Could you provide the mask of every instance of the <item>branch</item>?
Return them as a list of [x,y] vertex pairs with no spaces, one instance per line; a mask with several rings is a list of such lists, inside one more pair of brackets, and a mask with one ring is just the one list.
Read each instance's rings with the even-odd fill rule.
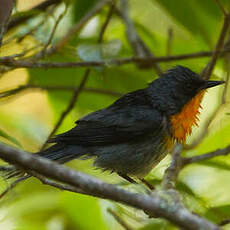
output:
[[71,98],[69,103],[67,107],[63,112],[60,117],[53,129],[51,133],[49,135],[46,142],[43,145],[41,149],[42,150],[44,149],[49,140],[56,132],[64,120],[65,118],[71,111],[74,107],[77,100],[79,96],[81,91],[84,87],[84,86],[87,81],[88,77],[90,73],[90,69],[87,69],[84,75],[79,87],[78,87],[73,94],[72,98]]
[[58,43],[58,44],[50,48],[48,53],[52,53],[61,48],[70,40],[73,35],[80,31],[81,28],[96,14],[106,5],[113,2],[111,1],[113,0],[101,0],[96,3],[96,4],[90,11],[81,18],[77,24],[70,28],[70,29],[67,33]]
[[[25,60],[17,60],[10,56],[0,57],[0,64],[3,65],[10,67],[19,68],[46,68],[44,69],[53,68],[68,68],[85,67],[89,67],[106,66],[104,67],[113,66],[118,66],[127,64],[138,63],[146,63],[153,65],[154,63],[163,62],[167,62],[184,60],[198,58],[202,58],[211,56],[214,53],[211,51],[203,51],[205,52],[201,52],[186,54],[166,56],[152,57],[145,58],[131,57],[117,59],[113,59],[101,61],[90,61],[68,62],[34,62],[29,59]],[[226,49],[222,51],[217,51],[222,54],[230,52],[229,51],[229,49]]]
[[229,27],[230,21],[230,15],[228,14],[226,14],[224,18],[224,21],[221,32],[218,39],[214,52],[210,61],[203,70],[201,75],[203,79],[209,79],[211,76],[212,72],[214,68],[219,54],[224,45],[224,41]]
[[169,56],[171,54],[172,48],[173,37],[174,33],[173,34],[173,29],[170,27],[168,30],[167,44],[166,47],[166,56]]
[[28,172],[33,171],[43,176],[71,186],[77,189],[80,189],[88,193],[93,194],[97,197],[101,198],[108,199],[128,205],[145,211],[153,216],[158,216],[166,219],[179,226],[188,230],[195,230],[199,229],[210,230],[218,230],[219,227],[204,219],[188,211],[186,208],[179,206],[175,203],[171,203],[166,199],[154,193],[149,196],[147,195],[130,192],[113,185],[105,183],[97,179],[82,173],[69,169],[66,167],[53,162],[47,159],[29,154],[21,150],[16,149],[7,145],[0,143],[0,158],[12,164],[19,166]]
[[222,12],[224,16],[227,16],[227,12],[226,11],[219,0],[216,0],[216,2],[218,6]]
[[12,189],[13,191],[13,187],[14,189],[20,182],[25,180],[26,179],[30,177],[28,176],[24,176],[16,180],[12,183],[9,185],[10,186],[6,188],[0,195],[0,199],[10,192]]
[[201,155],[188,158],[183,158],[183,168],[186,165],[193,163],[195,163],[201,161],[210,159],[214,157],[220,156],[227,155],[230,153],[230,145],[225,148],[221,149],[220,149],[204,154]]
[[162,183],[162,187],[165,189],[171,189],[175,187],[176,180],[182,165],[182,159],[180,155],[183,149],[183,147],[181,144],[177,143],[175,146],[173,151],[172,152],[172,160],[170,166],[166,169]]
[[[27,85],[23,85],[18,87],[17,88],[1,92],[0,93],[0,99],[15,95],[17,95],[16,94],[28,89],[35,89],[53,91],[59,90],[62,91],[74,91],[79,90],[79,87],[71,86],[63,86],[59,85],[49,86],[43,86],[28,84]],[[86,92],[93,93],[107,95],[115,97],[120,97],[124,94],[115,91],[103,89],[95,88],[87,88],[85,87],[81,90]]]
[[113,2],[112,0],[111,6],[108,13],[105,21],[104,24],[103,24],[99,34],[98,43],[102,43],[103,41],[103,37],[107,27],[111,19],[114,12],[115,6],[114,0]]
[[65,9],[64,10],[58,17],[53,27],[49,37],[46,43],[41,51],[34,56],[34,59],[38,59],[42,58],[46,55],[46,51],[49,46],[51,43],[53,39],[58,26],[65,15],[66,15],[68,8],[67,2],[65,5]]
[[[138,34],[133,23],[133,22],[129,16],[128,11],[129,13],[128,1],[126,0],[121,0],[121,9],[119,13],[119,14],[123,20],[124,23],[126,27],[126,35],[130,43],[136,57],[143,58],[153,58],[154,56],[142,40]],[[153,63],[153,64],[149,66],[149,63],[138,63],[140,68],[147,68],[153,66],[156,71],[157,74],[160,75],[162,74],[162,71],[160,67],[157,63]]]

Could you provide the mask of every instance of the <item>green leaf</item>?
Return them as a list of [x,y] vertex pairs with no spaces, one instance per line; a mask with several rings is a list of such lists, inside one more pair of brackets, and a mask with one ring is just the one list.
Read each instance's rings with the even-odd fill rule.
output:
[[22,147],[20,143],[16,140],[17,139],[9,135],[4,131],[0,129],[0,136],[4,138],[13,143],[19,147]]

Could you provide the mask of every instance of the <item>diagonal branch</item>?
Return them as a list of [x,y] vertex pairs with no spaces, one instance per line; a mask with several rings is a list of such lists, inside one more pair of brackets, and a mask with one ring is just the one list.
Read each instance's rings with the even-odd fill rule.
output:
[[109,10],[105,21],[104,24],[103,24],[99,34],[98,43],[102,43],[103,41],[103,37],[107,27],[111,19],[114,12],[115,7],[115,3],[116,2],[112,1],[111,6]]
[[217,4],[222,12],[224,16],[227,16],[227,13],[225,9],[221,3],[220,0],[215,0]]
[[214,52],[210,61],[204,69],[201,75],[203,79],[209,79],[211,76],[213,70],[215,66],[218,56],[224,45],[224,43],[225,37],[226,37],[230,22],[230,15],[228,14],[226,14],[224,18],[224,21],[221,32],[218,39]]
[[52,131],[49,135],[46,142],[43,145],[41,149],[42,151],[45,148],[49,140],[56,132],[64,120],[65,118],[70,112],[74,107],[77,100],[80,94],[80,93],[84,86],[87,81],[88,77],[90,73],[90,69],[87,69],[84,75],[79,87],[77,88],[73,94],[73,95],[67,107],[63,112],[60,117],[53,129]]
[[[80,93],[83,89],[87,81],[91,70],[88,68],[87,68],[84,75],[79,87],[76,89],[66,109],[62,114],[60,118],[52,131],[49,136],[47,140],[42,147],[41,150],[43,150],[51,137],[54,135],[62,123],[65,118],[74,107],[74,106],[76,103]],[[102,26],[100,34],[99,33],[98,43],[101,43],[103,39],[104,34],[111,18],[113,12],[114,6],[113,3],[109,11],[106,19],[104,24]],[[63,16],[65,13],[64,11]]]
[[46,55],[46,51],[49,46],[51,43],[54,37],[56,31],[58,27],[58,26],[62,20],[63,18],[66,14],[69,7],[68,6],[66,2],[65,7],[64,11],[58,16],[58,17],[53,27],[49,37],[42,50],[34,56],[34,59],[38,59],[42,58]]
[[73,35],[80,31],[81,28],[96,14],[106,5],[112,2],[111,0],[101,0],[96,3],[96,4],[86,15],[81,18],[79,22],[71,28],[70,29],[67,33],[58,43],[58,44],[50,48],[48,53],[52,53],[61,48],[70,40]]
[[[142,40],[138,34],[133,23],[133,22],[129,16],[128,11],[129,13],[128,1],[126,0],[121,0],[121,9],[119,13],[119,14],[123,20],[126,27],[126,33],[128,40],[130,43],[136,57],[145,58],[149,58],[147,57],[153,58],[154,56]],[[162,71],[159,65],[156,63],[151,64],[147,63],[139,63],[139,65],[141,68],[145,68],[153,66],[159,76],[160,75],[162,74]]]
[[28,172],[33,171],[43,176],[60,182],[82,190],[88,193],[93,194],[97,197],[108,199],[134,207],[145,211],[153,216],[158,216],[166,219],[179,226],[188,230],[195,230],[199,229],[210,230],[217,230],[221,228],[204,219],[190,212],[184,207],[173,202],[168,202],[168,199],[154,193],[150,195],[147,195],[130,192],[113,185],[105,183],[97,179],[82,173],[75,171],[46,159],[39,157],[0,143],[0,158],[12,164],[19,166]]

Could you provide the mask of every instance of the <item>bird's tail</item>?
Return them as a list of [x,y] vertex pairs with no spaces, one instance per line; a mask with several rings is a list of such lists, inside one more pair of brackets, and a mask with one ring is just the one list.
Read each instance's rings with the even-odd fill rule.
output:
[[[61,164],[63,164],[74,159],[83,155],[83,148],[80,146],[74,146],[68,145],[68,146],[64,144],[58,143],[43,151],[34,154],[37,156],[40,156],[57,162]],[[26,176],[26,173],[22,170],[20,169],[16,166],[11,165],[7,165],[5,166],[0,166],[0,176],[1,176],[6,180],[8,180],[12,178],[16,179],[20,179],[24,177],[26,179],[30,176]]]

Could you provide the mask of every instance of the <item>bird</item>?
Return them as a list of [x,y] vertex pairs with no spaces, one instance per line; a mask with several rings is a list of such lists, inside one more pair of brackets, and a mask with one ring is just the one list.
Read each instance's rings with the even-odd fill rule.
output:
[[[107,107],[91,113],[76,121],[76,126],[70,130],[54,137],[48,141],[54,145],[40,152],[36,153],[39,156],[44,157],[57,162],[63,164],[77,158],[94,158],[94,167],[107,171],[114,172],[128,181],[133,182],[133,178],[143,179],[172,149],[175,143],[185,144],[187,138],[192,132],[192,128],[198,125],[200,111],[202,99],[207,89],[224,83],[224,81],[214,81],[202,79],[200,75],[183,66],[177,66],[170,69],[152,82],[145,88],[130,92],[124,95]],[[7,172],[8,178],[19,175],[20,169],[14,168]]]

